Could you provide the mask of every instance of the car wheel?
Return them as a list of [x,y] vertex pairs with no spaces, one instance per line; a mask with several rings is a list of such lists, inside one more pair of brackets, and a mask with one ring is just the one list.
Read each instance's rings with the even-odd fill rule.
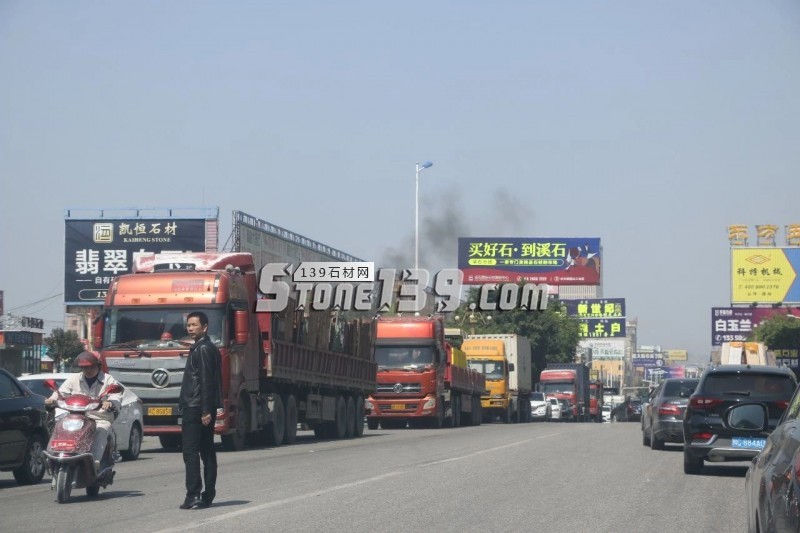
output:
[[698,458],[693,456],[684,450],[684,473],[691,475],[697,475],[701,472],[704,462],[702,458]]
[[651,442],[652,437],[648,435],[648,432],[642,426],[642,442],[643,446],[650,446],[652,441]]
[[120,452],[120,453],[124,460],[129,461],[136,460],[140,453],[142,441],[142,430],[137,422],[133,424],[131,430],[129,438],[128,449]]
[[658,438],[655,434],[651,434],[650,442],[650,446],[652,450],[663,450],[664,448],[664,441]]
[[42,479],[46,470],[45,459],[43,453],[44,449],[43,438],[39,435],[34,433],[30,438],[26,448],[24,463],[18,468],[13,471],[13,475],[18,484],[25,485],[38,484]]

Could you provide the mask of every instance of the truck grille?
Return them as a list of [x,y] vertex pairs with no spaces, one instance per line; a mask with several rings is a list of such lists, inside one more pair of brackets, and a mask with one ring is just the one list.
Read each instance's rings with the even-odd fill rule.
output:
[[397,383],[395,384],[378,384],[376,390],[377,394],[390,394],[394,393],[399,394],[419,393],[421,391],[421,387],[419,383]]

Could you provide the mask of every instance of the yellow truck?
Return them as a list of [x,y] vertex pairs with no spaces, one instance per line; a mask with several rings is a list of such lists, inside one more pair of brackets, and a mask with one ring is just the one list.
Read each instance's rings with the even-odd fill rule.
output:
[[515,422],[531,422],[530,395],[532,390],[531,357],[530,343],[526,337],[514,334],[469,335],[461,344],[461,350],[465,353],[468,366],[485,375],[487,392],[480,398],[485,421],[493,420],[498,415],[504,423]]

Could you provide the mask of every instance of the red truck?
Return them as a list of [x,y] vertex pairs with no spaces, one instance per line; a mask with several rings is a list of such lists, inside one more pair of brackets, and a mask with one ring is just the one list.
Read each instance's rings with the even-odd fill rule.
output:
[[425,425],[437,428],[444,426],[477,425],[481,424],[481,397],[485,390],[485,377],[479,372],[468,368],[464,353],[445,341],[442,317],[378,317],[373,324],[374,359],[377,366],[377,390],[366,402],[367,425],[371,429],[393,429],[405,427],[407,423],[413,427]]
[[[572,407],[568,419],[575,421],[593,421],[602,422],[602,382],[590,382],[589,371],[587,365],[575,363],[548,363],[547,367],[540,374],[538,390],[545,393],[546,397],[554,397],[558,399],[566,399]],[[593,387],[595,392],[591,392]]]
[[[121,275],[111,282],[102,313],[93,328],[94,344],[100,348],[112,375],[143,399],[145,435],[158,436],[163,447],[178,447],[181,439],[178,400],[184,367],[191,342],[185,331],[186,316],[193,311],[203,311],[209,316],[209,336],[221,351],[224,407],[218,411],[215,429],[227,449],[240,450],[251,440],[276,445],[294,443],[299,423],[305,423],[318,437],[333,438],[357,437],[363,434],[364,399],[375,390],[376,365],[371,359],[369,321],[331,322],[331,314],[322,311],[298,312],[295,305],[280,313],[255,312],[259,293],[253,258],[250,253],[196,253],[186,254],[143,255],[136,260],[133,273]],[[330,351],[332,337],[345,348],[339,352]]]

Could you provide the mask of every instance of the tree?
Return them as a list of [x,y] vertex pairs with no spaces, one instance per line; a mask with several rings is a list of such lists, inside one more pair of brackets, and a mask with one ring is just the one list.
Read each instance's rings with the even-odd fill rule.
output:
[[75,331],[66,331],[60,328],[52,329],[51,336],[43,339],[44,344],[48,347],[48,355],[54,359],[54,370],[60,366],[61,361],[70,361],[86,349]]
[[[545,311],[529,311],[518,309],[489,313],[479,312],[484,319],[471,322],[476,334],[495,333],[517,334],[527,337],[531,344],[534,377],[545,368],[548,362],[573,362],[579,340],[579,322],[567,316],[563,304],[557,300],[550,300]],[[459,307],[454,315],[468,318],[470,313],[469,303],[477,303],[478,289],[471,289],[466,303]],[[451,319],[451,325],[463,322]],[[472,313],[479,313],[477,309]]]
[[800,349],[800,319],[787,316],[781,314],[777,314],[761,322],[752,332],[750,336],[751,340],[762,342],[771,350],[795,349]]

